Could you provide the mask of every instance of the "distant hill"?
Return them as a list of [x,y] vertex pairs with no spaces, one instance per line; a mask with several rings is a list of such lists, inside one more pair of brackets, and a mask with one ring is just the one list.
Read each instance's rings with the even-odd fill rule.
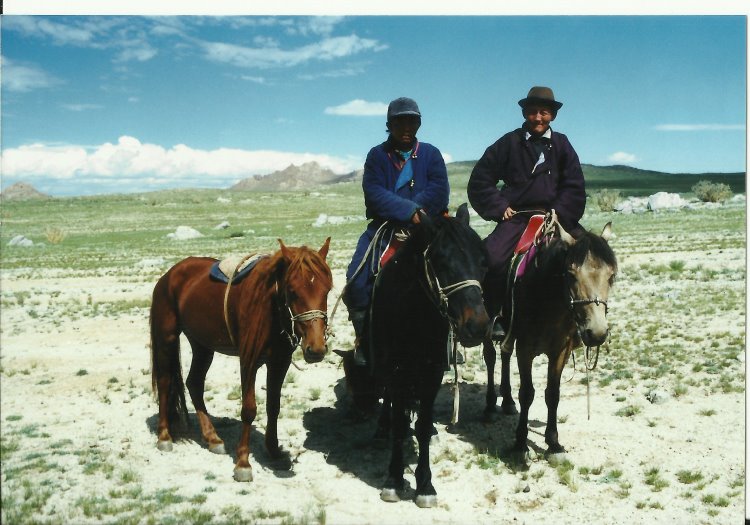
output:
[[344,174],[336,174],[329,169],[322,167],[315,162],[308,162],[299,166],[291,165],[283,170],[266,175],[257,175],[242,180],[229,189],[235,191],[252,191],[265,192],[310,190],[333,184],[361,179],[362,170]]
[[37,190],[32,186],[26,183],[21,182],[17,182],[3,190],[0,194],[0,198],[4,200],[18,200],[41,199],[47,199],[51,198],[50,196],[42,193]]
[[[609,189],[620,190],[624,196],[646,196],[661,191],[672,193],[690,193],[693,186],[701,180],[706,180],[711,182],[728,184],[734,193],[746,193],[746,173],[707,173],[695,174],[669,173],[640,169],[622,165],[604,166],[596,166],[583,163],[582,168],[586,182],[587,192]],[[464,161],[451,163],[447,165],[451,186],[455,188],[465,188],[476,161]]]
[[588,191],[608,188],[621,190],[625,195],[648,195],[660,191],[675,193],[689,193],[697,182],[704,180],[716,183],[728,184],[734,193],[746,193],[746,173],[704,173],[696,174],[678,173],[674,174],[640,169],[627,166],[616,165],[612,166],[596,166],[583,164],[582,167]]
[[[746,173],[721,173],[681,174],[658,172],[619,165],[609,166],[598,166],[583,164],[582,167],[586,181],[587,192],[605,189],[617,189],[625,196],[646,196],[661,191],[672,193],[690,193],[693,186],[701,180],[728,184],[734,193],[746,193]],[[277,192],[275,191],[307,191],[345,182],[361,182],[363,170],[359,170],[345,174],[338,174],[312,161],[299,166],[291,165],[283,170],[266,175],[258,175],[244,179],[229,189],[237,191]],[[447,168],[451,187],[455,189],[465,188],[476,161],[461,161],[447,164]]]

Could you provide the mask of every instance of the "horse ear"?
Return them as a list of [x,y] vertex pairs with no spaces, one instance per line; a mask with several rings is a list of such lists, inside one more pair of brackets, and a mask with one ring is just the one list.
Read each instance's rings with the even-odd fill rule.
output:
[[346,350],[334,349],[333,352],[343,358],[346,357],[347,354],[352,353],[353,353],[353,350]]
[[277,239],[280,245],[281,250],[283,257],[287,260],[291,260],[292,256],[292,254],[290,250],[285,245],[282,240],[281,238]]
[[605,241],[609,241],[612,235],[612,224],[610,220],[604,227],[602,231],[601,236]]
[[458,208],[456,214],[456,218],[460,219],[464,224],[468,226],[470,221],[470,216],[467,203],[462,203]]
[[572,246],[575,242],[575,238],[572,237],[562,226],[559,222],[555,222],[556,226],[558,230],[561,240],[567,244]]
[[319,254],[325,259],[328,253],[331,239],[331,237],[328,237],[325,241],[323,245],[319,250]]

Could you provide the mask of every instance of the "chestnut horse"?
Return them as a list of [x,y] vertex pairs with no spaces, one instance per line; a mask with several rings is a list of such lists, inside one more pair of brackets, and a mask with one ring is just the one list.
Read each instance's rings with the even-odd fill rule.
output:
[[[536,245],[536,254],[521,277],[516,281],[513,293],[514,306],[513,319],[508,336],[501,346],[501,410],[506,414],[517,414],[510,386],[510,361],[514,342],[520,378],[519,398],[521,405],[521,412],[516,430],[515,451],[527,452],[528,415],[535,393],[532,381],[532,362],[537,355],[546,354],[548,358],[547,382],[545,400],[548,409],[545,439],[550,454],[564,452],[564,447],[558,442],[557,411],[560,395],[560,382],[562,371],[573,349],[583,344],[590,348],[597,347],[604,343],[608,334],[607,309],[608,295],[617,272],[617,260],[607,241],[611,233],[611,222],[605,226],[601,236],[587,231],[576,240],[564,230],[551,215],[547,217],[548,230],[558,233],[544,238]],[[493,344],[486,340],[483,350],[488,376],[485,415],[489,418],[496,410],[497,396],[494,385],[494,373],[496,354]]]
[[180,334],[184,333],[192,348],[192,361],[186,383],[199,422],[202,435],[212,452],[225,453],[224,445],[209,418],[203,396],[206,375],[215,352],[239,357],[242,393],[242,430],[238,445],[234,476],[237,481],[252,481],[252,470],[248,459],[252,425],[257,413],[255,385],[257,371],[264,363],[267,368],[267,424],[264,445],[273,459],[283,458],[277,435],[277,421],[280,410],[280,391],[295,348],[300,345],[306,363],[320,362],[327,351],[327,297],[332,285],[332,274],[326,260],[330,242],[329,237],[317,252],[306,247],[287,247],[279,238],[280,250],[259,260],[247,277],[227,289],[228,285],[210,278],[209,272],[216,259],[192,256],[179,262],[160,278],[154,289],[150,316],[151,332],[152,385],[158,396],[159,410],[157,447],[163,451],[172,450],[170,423],[177,415],[187,415],[180,360]]

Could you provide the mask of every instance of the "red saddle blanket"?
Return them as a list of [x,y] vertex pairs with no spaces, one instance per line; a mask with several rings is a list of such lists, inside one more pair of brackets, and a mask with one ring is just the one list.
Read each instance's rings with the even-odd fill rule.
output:
[[532,215],[525,229],[514,250],[514,254],[526,253],[533,244],[541,231],[544,223],[545,215],[539,214]]

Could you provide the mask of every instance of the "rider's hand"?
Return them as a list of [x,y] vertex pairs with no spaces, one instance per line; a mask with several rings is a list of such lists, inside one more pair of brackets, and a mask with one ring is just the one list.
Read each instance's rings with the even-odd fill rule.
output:
[[421,214],[425,214],[424,210],[420,209],[418,209],[414,214],[411,219],[412,224],[419,224],[421,219],[420,218]]
[[511,208],[512,207],[507,207],[503,215],[503,220],[508,220],[516,214],[516,211]]

